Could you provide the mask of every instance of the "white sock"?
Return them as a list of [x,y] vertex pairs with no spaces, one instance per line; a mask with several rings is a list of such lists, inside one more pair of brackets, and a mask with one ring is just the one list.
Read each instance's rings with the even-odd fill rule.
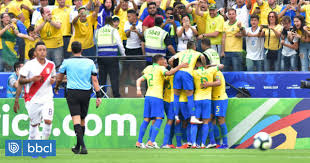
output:
[[31,140],[35,140],[38,133],[38,125],[34,127],[31,125],[30,124],[29,133],[29,138],[27,139]]
[[44,125],[42,133],[42,140],[48,140],[51,133],[52,125],[51,123],[50,125],[45,123],[44,124]]

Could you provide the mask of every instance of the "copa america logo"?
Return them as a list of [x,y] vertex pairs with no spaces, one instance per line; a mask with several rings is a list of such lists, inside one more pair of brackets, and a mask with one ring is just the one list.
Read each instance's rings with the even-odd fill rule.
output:
[[12,153],[14,154],[18,152],[20,147],[19,146],[16,142],[10,142],[12,143],[8,143],[8,150]]

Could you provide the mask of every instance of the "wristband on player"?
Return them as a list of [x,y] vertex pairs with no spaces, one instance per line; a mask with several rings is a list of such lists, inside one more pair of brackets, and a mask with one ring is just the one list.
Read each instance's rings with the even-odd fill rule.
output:
[[137,87],[137,90],[141,90],[141,87]]
[[99,90],[100,91],[96,92],[96,97],[98,98],[102,98],[103,96],[102,92]]

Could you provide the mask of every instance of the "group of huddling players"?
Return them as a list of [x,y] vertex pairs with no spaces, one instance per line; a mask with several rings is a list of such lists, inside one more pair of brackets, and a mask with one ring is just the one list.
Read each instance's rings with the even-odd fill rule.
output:
[[[187,49],[174,55],[169,61],[170,66],[168,66],[167,61],[162,55],[155,55],[153,58],[153,64],[146,67],[143,71],[143,76],[137,80],[137,95],[142,96],[141,85],[142,81],[147,81],[147,89],[145,97],[144,110],[144,119],[140,127],[139,137],[135,147],[142,148],[160,148],[155,141],[161,126],[164,116],[164,111],[166,114],[167,122],[164,131],[164,138],[161,148],[212,148],[217,147],[223,149],[228,148],[227,137],[227,127],[225,123],[225,118],[228,102],[228,98],[225,89],[225,80],[223,75],[220,70],[224,67],[219,60],[219,55],[215,50],[211,49],[210,39],[204,38],[201,43],[204,53],[197,52],[195,42],[191,41],[187,42]],[[152,122],[149,132],[149,138],[145,145],[143,142],[144,135],[150,122]],[[175,134],[176,140],[176,147],[171,143]],[[221,129],[222,142],[220,136],[217,124]],[[207,137],[209,140],[207,144]]]

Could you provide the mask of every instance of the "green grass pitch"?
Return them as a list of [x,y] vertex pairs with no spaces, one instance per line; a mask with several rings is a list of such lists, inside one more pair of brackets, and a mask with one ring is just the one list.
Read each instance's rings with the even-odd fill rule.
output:
[[68,149],[57,149],[57,157],[39,158],[35,159],[30,157],[5,157],[3,148],[0,151],[0,163],[20,163],[24,162],[35,163],[81,163],[119,163],[165,163],[163,162],[172,163],[193,163],[197,162],[216,163],[270,163],[310,163],[310,150],[271,150],[263,151],[252,149],[244,149],[240,150],[234,149],[221,150],[217,149],[88,149],[89,155],[75,155]]

